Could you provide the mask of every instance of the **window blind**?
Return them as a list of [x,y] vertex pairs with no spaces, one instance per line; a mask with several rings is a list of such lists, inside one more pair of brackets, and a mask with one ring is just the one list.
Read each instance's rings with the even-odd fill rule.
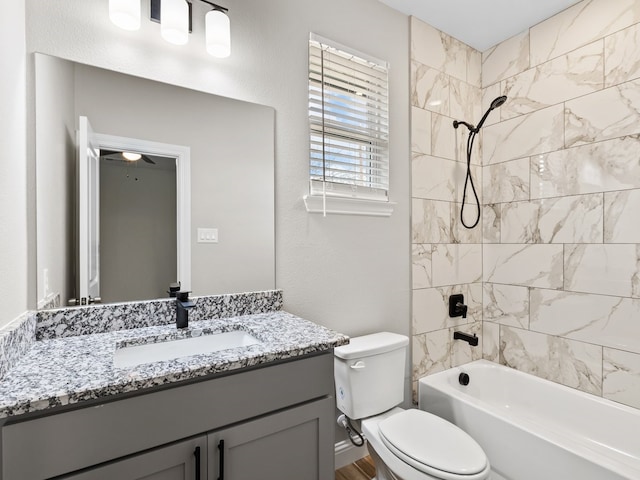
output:
[[386,63],[354,52],[312,34],[309,43],[309,110],[310,132],[310,194],[315,195],[332,195],[372,200],[388,201],[389,171],[388,140],[388,67]]

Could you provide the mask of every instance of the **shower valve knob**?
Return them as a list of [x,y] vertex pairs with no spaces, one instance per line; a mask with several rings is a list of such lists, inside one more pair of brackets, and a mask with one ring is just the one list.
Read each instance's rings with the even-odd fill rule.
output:
[[449,316],[452,318],[456,317],[460,317],[466,318],[467,310],[468,306],[464,304],[464,294],[454,294],[449,297]]

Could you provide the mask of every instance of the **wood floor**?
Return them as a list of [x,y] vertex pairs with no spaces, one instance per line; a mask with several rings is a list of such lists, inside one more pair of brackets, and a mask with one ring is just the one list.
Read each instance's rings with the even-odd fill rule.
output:
[[370,456],[367,456],[350,465],[348,465],[336,471],[335,480],[372,480],[375,476],[375,467],[373,461]]

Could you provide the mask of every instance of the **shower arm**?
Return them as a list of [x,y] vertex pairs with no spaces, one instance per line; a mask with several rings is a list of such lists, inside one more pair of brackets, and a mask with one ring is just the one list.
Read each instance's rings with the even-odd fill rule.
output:
[[473,132],[475,131],[475,127],[471,124],[467,123],[468,122],[455,120],[454,119],[453,124],[454,128],[456,129],[461,125],[467,126],[466,127],[470,130],[468,131]]
[[485,113],[476,127],[464,121],[453,120],[453,125],[456,130],[460,125],[464,125],[468,128],[471,133],[478,133],[491,112],[495,109],[501,106],[506,102],[507,98],[506,96],[499,96],[492,101],[489,107]]

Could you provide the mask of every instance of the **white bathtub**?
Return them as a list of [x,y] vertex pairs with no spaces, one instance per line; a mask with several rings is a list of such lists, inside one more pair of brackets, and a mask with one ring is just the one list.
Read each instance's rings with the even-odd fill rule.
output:
[[[436,414],[454,423],[470,434],[484,449],[495,472],[509,480],[640,480],[640,411],[484,360],[481,360],[420,379],[419,384],[419,408]],[[460,385],[459,376],[462,372],[469,374],[470,381],[467,386]]]

